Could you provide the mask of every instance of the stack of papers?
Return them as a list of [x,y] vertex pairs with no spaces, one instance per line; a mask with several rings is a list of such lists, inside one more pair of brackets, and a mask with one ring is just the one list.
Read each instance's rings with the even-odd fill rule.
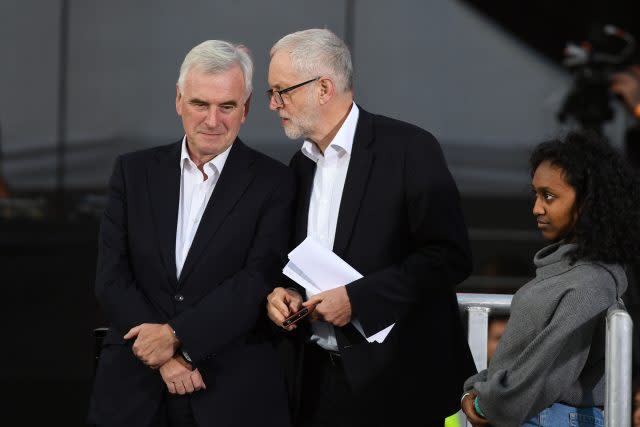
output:
[[[314,295],[321,292],[345,285],[363,277],[360,273],[330,250],[311,237],[307,237],[304,241],[288,254],[289,261],[283,270],[284,274],[306,289],[309,295]],[[370,336],[366,336],[361,325],[358,320],[351,320],[354,327],[370,342],[382,343],[395,324],[393,324]]]

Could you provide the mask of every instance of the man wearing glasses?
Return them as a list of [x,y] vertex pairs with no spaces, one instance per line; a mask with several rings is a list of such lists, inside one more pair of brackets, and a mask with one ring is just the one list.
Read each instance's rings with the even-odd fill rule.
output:
[[[285,328],[284,340],[299,344],[293,361],[301,361],[301,366],[289,364],[296,426],[392,426],[399,425],[443,426],[445,417],[458,410],[460,390],[466,375],[475,371],[460,321],[454,287],[469,275],[471,268],[470,250],[457,190],[436,140],[428,131],[400,121],[369,113],[353,102],[351,56],[345,44],[329,30],[313,29],[286,35],[271,48],[268,96],[270,109],[278,113],[287,137],[304,140],[303,146],[290,162],[297,179],[297,196],[294,226],[294,247],[310,235],[365,276],[351,283],[336,283],[337,288],[311,296],[295,286],[276,288],[267,299],[268,316],[279,327],[286,317],[304,307],[314,310],[303,322]],[[350,321],[359,320],[367,337],[395,323],[383,343],[368,343]]]

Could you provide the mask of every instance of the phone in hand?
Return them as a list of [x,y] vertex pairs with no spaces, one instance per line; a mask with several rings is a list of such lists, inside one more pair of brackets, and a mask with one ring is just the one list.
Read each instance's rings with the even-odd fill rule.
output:
[[305,307],[300,310],[285,319],[282,324],[283,327],[287,327],[293,325],[303,318],[307,315],[308,315],[310,311],[308,307]]

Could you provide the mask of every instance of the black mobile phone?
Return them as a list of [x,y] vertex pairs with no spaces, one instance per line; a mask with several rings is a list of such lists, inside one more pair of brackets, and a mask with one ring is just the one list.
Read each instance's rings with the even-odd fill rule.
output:
[[285,327],[295,324],[297,322],[308,314],[309,314],[309,307],[305,307],[300,310],[285,319],[282,324]]

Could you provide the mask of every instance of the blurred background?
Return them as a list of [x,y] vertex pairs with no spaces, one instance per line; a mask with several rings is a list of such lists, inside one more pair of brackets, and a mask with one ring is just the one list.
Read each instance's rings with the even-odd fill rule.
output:
[[286,163],[301,144],[285,138],[279,123],[266,102],[268,52],[272,44],[286,33],[313,27],[327,27],[345,40],[353,51],[356,101],[367,110],[411,122],[432,132],[439,140],[461,193],[474,253],[474,274],[460,286],[459,291],[513,292],[533,275],[532,256],[542,245],[532,216],[527,157],[534,144],[572,128],[594,128],[624,152],[625,136],[635,119],[608,89],[609,76],[635,60],[635,34],[640,34],[638,2],[616,0],[592,1],[368,0],[252,0],[179,2],[174,0],[4,0],[0,1],[0,221],[0,275],[5,298],[0,385],[11,394],[9,411],[34,421],[62,420],[67,425],[83,425],[93,371],[93,328],[105,324],[93,294],[98,223],[105,201],[106,184],[117,154],[177,141],[184,135],[173,104],[179,65],[192,46],[211,38],[245,43],[252,51],[256,67],[251,115],[239,134],[247,144]]

